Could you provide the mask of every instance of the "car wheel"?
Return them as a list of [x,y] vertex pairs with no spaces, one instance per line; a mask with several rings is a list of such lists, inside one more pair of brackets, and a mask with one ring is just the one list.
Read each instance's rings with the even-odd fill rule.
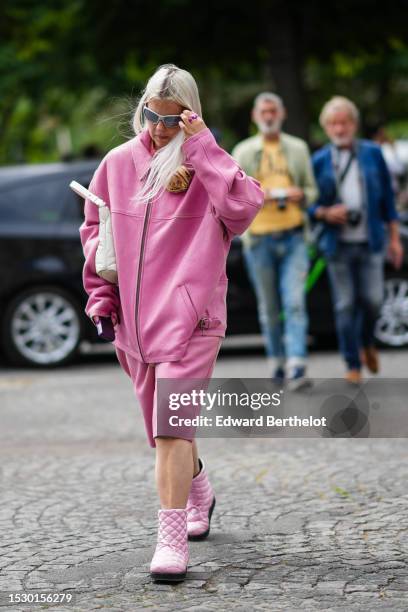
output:
[[29,365],[37,367],[53,367],[65,364],[72,360],[77,352],[82,335],[81,310],[75,298],[66,291],[58,287],[52,286],[40,286],[31,288],[22,292],[13,298],[6,309],[2,324],[2,347],[6,357],[12,363],[18,365]]
[[392,347],[400,347],[408,345],[408,279],[394,278],[385,281],[385,298],[381,310],[379,318],[376,324],[375,333],[376,338],[384,345]]

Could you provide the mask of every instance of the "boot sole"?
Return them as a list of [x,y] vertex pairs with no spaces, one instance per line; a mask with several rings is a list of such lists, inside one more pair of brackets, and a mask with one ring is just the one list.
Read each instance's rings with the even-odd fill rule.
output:
[[160,573],[152,572],[150,575],[154,582],[164,582],[168,583],[179,582],[184,580],[186,576],[186,572],[178,573]]
[[215,496],[209,510],[208,515],[209,523],[209,527],[206,531],[201,534],[195,535],[188,535],[188,540],[191,541],[199,541],[205,539],[209,535],[210,531],[210,524],[211,518],[215,505],[216,501]]

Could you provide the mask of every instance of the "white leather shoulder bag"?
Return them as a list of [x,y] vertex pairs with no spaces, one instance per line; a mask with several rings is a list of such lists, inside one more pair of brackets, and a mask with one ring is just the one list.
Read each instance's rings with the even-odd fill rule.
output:
[[98,207],[99,217],[99,235],[98,233],[99,243],[96,251],[95,260],[95,267],[97,274],[106,280],[116,285],[118,281],[116,262],[116,258],[113,239],[111,217],[109,208],[103,200],[76,181],[69,183],[72,190],[85,199],[88,199]]

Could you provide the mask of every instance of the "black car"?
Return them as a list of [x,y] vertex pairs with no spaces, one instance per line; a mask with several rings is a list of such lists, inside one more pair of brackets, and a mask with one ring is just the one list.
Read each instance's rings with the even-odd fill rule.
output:
[[[52,367],[65,364],[74,358],[82,341],[98,342],[96,328],[83,312],[87,297],[82,285],[82,271],[84,260],[78,229],[83,220],[83,200],[69,189],[70,180],[76,180],[87,187],[99,161],[92,161],[6,167],[0,168],[0,261],[4,279],[0,286],[0,347],[8,362],[15,364]],[[237,237],[232,243],[227,272],[229,279],[228,306],[228,334],[259,334],[254,294],[250,286],[243,261],[240,241]],[[404,265],[398,273],[387,266],[386,297],[377,328],[377,338],[384,344],[390,346],[408,346],[408,259],[406,254]],[[312,253],[308,298],[311,337],[334,339],[334,329],[331,300],[323,260]],[[406,253],[408,253],[408,229],[402,228]]]
[[83,219],[83,200],[68,187],[72,178],[87,186],[99,162],[95,160],[82,162],[5,167],[0,169],[0,262],[3,273],[3,281],[0,288],[1,348],[8,361],[15,364],[29,364],[41,366],[61,365],[71,360],[78,350],[81,340],[95,341],[97,337],[95,327],[83,312],[86,296],[82,284],[82,269],[84,261],[78,229]]

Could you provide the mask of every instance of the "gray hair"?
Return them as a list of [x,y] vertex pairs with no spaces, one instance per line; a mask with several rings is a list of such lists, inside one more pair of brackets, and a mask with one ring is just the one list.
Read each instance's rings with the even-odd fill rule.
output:
[[343,96],[334,96],[328,102],[327,101],[323,107],[319,117],[319,122],[322,128],[324,128],[332,114],[339,111],[346,111],[354,122],[357,123],[359,122],[359,112],[357,106],[349,99]]
[[265,101],[267,101],[275,103],[279,108],[279,109],[284,110],[284,104],[282,98],[276,94],[275,94],[271,92],[262,92],[257,95],[254,100],[253,107],[254,108],[255,108],[261,103]]
[[[132,120],[132,124],[135,134],[139,134],[145,127],[143,108],[148,101],[154,98],[170,100],[179,104],[184,108],[191,110],[201,116],[201,106],[197,84],[193,76],[187,71],[180,68],[173,64],[164,64],[158,68],[150,78],[140,98]],[[136,199],[140,202],[145,202],[155,197],[165,188],[178,167],[183,161],[182,147],[184,140],[184,133],[180,128],[180,133],[173,137],[168,144],[157,151],[152,158],[149,168],[149,173],[141,192]]]

